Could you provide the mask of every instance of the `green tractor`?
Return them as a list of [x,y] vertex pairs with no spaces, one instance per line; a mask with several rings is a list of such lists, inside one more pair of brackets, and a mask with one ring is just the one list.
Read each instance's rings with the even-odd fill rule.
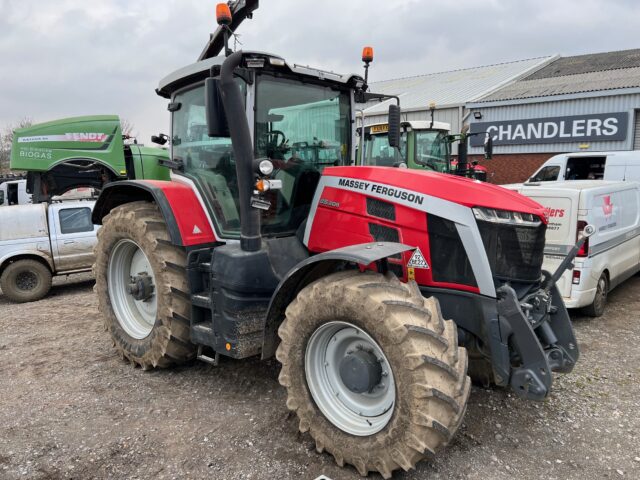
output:
[[[411,169],[419,169],[468,177],[483,181],[487,180],[487,169],[475,161],[469,162],[467,158],[467,141],[469,134],[465,132],[458,134],[450,134],[450,125],[444,122],[421,120],[423,121],[403,121],[400,125],[400,145],[394,148],[389,144],[388,135],[388,123],[371,124],[364,127],[364,135],[359,131],[361,136],[358,154],[358,164],[369,166],[405,166]],[[485,159],[490,159],[492,155],[492,142],[490,138],[485,143]],[[459,142],[457,160],[452,158],[451,147],[455,142]]]
[[[118,180],[138,178],[162,180],[169,180],[169,169],[165,166],[169,159],[168,150],[142,146],[135,143],[124,143],[129,138],[123,135],[120,119],[115,115],[94,115],[61,119],[15,130],[11,153],[11,170],[27,171],[27,191],[33,195],[32,199],[34,203],[49,201],[53,196],[62,194],[71,189],[84,187],[100,189],[107,183]],[[165,135],[151,137],[153,141],[162,145],[168,141]]]

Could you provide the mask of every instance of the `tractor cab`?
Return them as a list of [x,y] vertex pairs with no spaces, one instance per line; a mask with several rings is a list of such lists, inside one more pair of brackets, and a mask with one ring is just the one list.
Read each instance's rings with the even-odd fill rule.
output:
[[[288,64],[280,57],[259,52],[243,52],[242,64],[233,77],[241,94],[244,112],[249,120],[250,147],[255,158],[268,159],[271,164],[269,191],[259,193],[264,206],[261,210],[261,233],[267,236],[294,234],[308,214],[315,189],[324,167],[349,165],[353,154],[353,121],[352,90],[364,81],[356,75],[346,76]],[[237,176],[236,162],[228,127],[228,120],[221,103],[220,70],[225,57],[216,57],[201,61],[161,80],[158,92],[170,100],[172,130],[171,141],[174,173],[193,182],[202,194],[213,219],[218,239],[234,239],[240,236],[240,186]],[[207,118],[216,120],[217,131],[210,131]],[[207,112],[207,98],[219,106]],[[206,79],[212,80],[210,91],[205,87]]]
[[[406,121],[401,123],[400,149],[393,149],[389,144],[387,123],[372,124],[364,127],[364,137],[361,141],[362,152],[358,151],[358,164],[372,166],[397,166],[401,162],[406,164],[408,168],[439,172],[440,173],[450,173],[450,145],[448,138],[450,128],[448,123],[440,122],[417,121]],[[358,129],[358,133],[361,134],[362,129]]]

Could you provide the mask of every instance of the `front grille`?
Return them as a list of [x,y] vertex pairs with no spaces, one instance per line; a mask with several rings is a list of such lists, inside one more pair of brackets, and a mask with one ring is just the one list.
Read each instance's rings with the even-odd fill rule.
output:
[[[379,224],[369,223],[369,231],[372,236],[374,241],[379,242],[400,242],[399,231],[395,228],[389,227]],[[389,257],[396,259],[402,259],[401,254],[396,254]]]
[[437,282],[446,282],[474,286],[478,286],[465,249],[454,222],[432,214],[427,214],[427,227],[429,239],[432,273],[433,280]]
[[540,279],[545,241],[546,224],[541,224],[537,227],[524,226],[478,221],[479,229],[494,277],[504,280],[534,282]]
[[395,221],[396,218],[395,205],[391,203],[379,200],[372,198],[367,198],[366,203],[367,213],[370,215],[385,219],[391,221]]

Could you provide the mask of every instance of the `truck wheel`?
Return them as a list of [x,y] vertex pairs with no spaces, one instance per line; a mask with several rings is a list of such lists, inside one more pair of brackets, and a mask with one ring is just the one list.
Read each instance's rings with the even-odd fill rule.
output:
[[329,451],[339,466],[350,463],[363,475],[375,470],[388,479],[397,468],[411,469],[422,459],[432,457],[438,448],[447,444],[461,423],[470,389],[466,349],[457,346],[457,331],[453,321],[443,321],[437,300],[423,298],[415,282],[403,284],[394,276],[368,272],[351,271],[331,274],[306,286],[286,309],[286,317],[279,329],[280,343],[276,356],[283,366],[278,380],[288,391],[287,407],[298,414],[300,432],[308,432],[314,438],[318,452]]
[[592,303],[586,307],[583,308],[583,312],[588,316],[595,317],[599,317],[603,315],[606,305],[609,287],[609,281],[606,273],[604,271],[598,280],[597,287],[594,299]]
[[21,303],[35,301],[44,297],[49,291],[51,287],[52,275],[48,267],[36,260],[25,259],[16,261],[6,267],[0,278],[0,287],[5,295],[12,301]]
[[195,357],[195,347],[190,341],[190,305],[186,273],[186,255],[183,250],[171,244],[164,219],[156,206],[150,202],[138,201],[116,207],[104,218],[102,227],[98,232],[94,270],[100,311],[103,316],[106,330],[111,334],[115,347],[124,358],[143,368],[164,367],[187,361]]

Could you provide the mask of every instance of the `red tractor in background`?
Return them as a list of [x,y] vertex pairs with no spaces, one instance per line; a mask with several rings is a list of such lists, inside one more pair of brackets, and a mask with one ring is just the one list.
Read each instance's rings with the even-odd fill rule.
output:
[[[170,366],[197,358],[217,364],[220,355],[238,359],[259,355],[266,359],[275,355],[282,365],[279,381],[288,390],[287,406],[298,415],[300,430],[311,434],[319,452],[329,451],[339,465],[353,464],[362,475],[375,470],[388,479],[397,468],[408,470],[451,440],[462,420],[470,388],[470,376],[513,389],[519,396],[540,401],[550,393],[553,372],[570,372],[580,355],[569,318],[555,284],[561,272],[551,275],[541,270],[546,224],[543,208],[529,199],[499,187],[447,175],[396,168],[351,166],[355,152],[355,101],[367,101],[366,82],[359,75],[342,75],[289,64],[279,56],[258,52],[228,51],[227,36],[258,7],[258,1],[247,0],[217,7],[220,26],[197,61],[161,80],[157,93],[170,100],[172,181],[118,181],[105,186],[92,215],[100,228],[95,269],[99,307],[117,349],[123,357],[145,369]],[[400,110],[391,109],[389,135],[397,141]]]

